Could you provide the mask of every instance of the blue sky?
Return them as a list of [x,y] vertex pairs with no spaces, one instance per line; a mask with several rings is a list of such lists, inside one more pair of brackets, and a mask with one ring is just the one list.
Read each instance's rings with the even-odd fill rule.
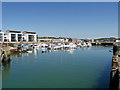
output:
[[117,2],[81,2],[77,3],[73,2],[60,2],[56,3],[52,2],[15,2],[3,2],[2,13],[3,29],[4,33],[7,28],[8,25],[8,29],[14,30],[29,31],[35,31],[37,32],[39,36],[48,36],[63,37],[82,38],[94,38],[109,37],[113,36],[117,37],[118,31],[118,9]]

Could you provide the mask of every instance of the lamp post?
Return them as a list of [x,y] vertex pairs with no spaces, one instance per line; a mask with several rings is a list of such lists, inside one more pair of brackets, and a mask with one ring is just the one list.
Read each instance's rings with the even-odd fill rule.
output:
[[[8,36],[7,38],[7,47],[8,45]],[[8,29],[8,24],[6,27],[7,31]]]

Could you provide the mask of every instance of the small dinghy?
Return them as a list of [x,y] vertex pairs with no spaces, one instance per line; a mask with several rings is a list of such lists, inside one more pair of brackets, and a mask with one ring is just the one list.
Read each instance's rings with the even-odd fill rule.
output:
[[32,51],[27,51],[27,53],[32,53]]

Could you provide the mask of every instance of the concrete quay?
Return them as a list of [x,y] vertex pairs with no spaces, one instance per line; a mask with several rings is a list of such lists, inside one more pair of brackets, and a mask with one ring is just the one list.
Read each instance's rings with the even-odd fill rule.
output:
[[110,88],[109,86],[110,90],[119,90],[120,86],[120,42],[116,42],[118,43],[114,43],[113,46],[113,52],[112,63],[110,77]]

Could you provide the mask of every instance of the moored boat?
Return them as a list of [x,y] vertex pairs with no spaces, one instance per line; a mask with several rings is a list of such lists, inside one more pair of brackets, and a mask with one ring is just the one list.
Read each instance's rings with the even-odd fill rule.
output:
[[32,53],[32,51],[27,51],[27,53]]
[[21,52],[15,48],[11,47],[10,50],[10,52]]

